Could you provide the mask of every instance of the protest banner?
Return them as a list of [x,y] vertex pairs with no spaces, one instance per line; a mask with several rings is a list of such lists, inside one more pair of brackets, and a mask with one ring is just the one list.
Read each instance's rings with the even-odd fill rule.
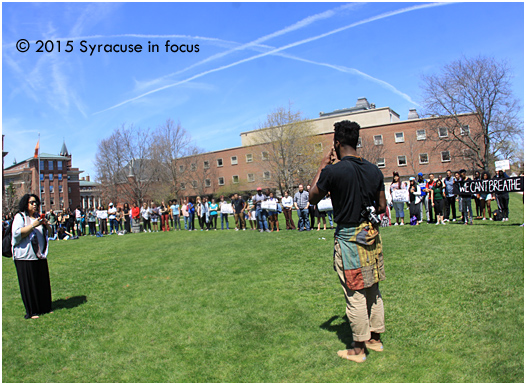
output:
[[471,180],[464,182],[455,182],[453,186],[453,194],[463,196],[477,194],[504,193],[507,192],[520,192],[524,191],[524,177],[512,177],[510,178],[478,180]]

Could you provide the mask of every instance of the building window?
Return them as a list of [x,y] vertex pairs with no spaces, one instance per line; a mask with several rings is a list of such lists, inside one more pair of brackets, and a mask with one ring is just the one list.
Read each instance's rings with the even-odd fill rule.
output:
[[64,198],[63,197],[59,197],[59,203],[62,208],[63,205],[63,200]]
[[40,190],[42,194],[45,192],[44,187],[44,185],[41,185]]
[[460,133],[462,136],[466,136],[470,134],[469,125],[465,125],[460,127]]
[[180,183],[180,188],[181,190],[185,190],[186,188],[186,187],[185,183]]
[[71,193],[71,187],[68,187],[68,193]]
[[438,130],[439,138],[444,138],[448,137],[448,131],[447,127],[439,127]]
[[264,151],[262,153],[262,160],[265,161],[269,160],[269,156],[268,152]]
[[49,180],[52,181],[53,179],[53,174],[51,173],[49,173]]
[[451,161],[450,152],[448,151],[442,151],[441,154],[441,158],[442,162],[449,162]]
[[211,187],[211,180],[209,179],[205,179],[205,187]]
[[361,148],[362,146],[362,138],[360,137],[359,136],[357,144],[357,148]]
[[59,193],[62,193],[63,191],[63,186],[61,185],[59,185]]
[[423,154],[419,154],[419,163],[422,164],[428,164],[429,162],[428,154],[426,153],[421,153]]
[[192,188],[196,189],[197,187],[197,181],[194,180],[191,182]]
[[59,181],[62,181],[62,177],[63,179],[62,174],[58,174],[57,176]]
[[50,198],[50,205],[53,206],[54,204],[54,199],[52,198]]
[[235,184],[239,183],[239,177],[238,175],[234,175],[233,177],[232,175],[232,182]]
[[238,163],[238,161],[237,156],[231,156],[231,165],[237,165]]
[[255,175],[253,173],[249,173],[248,175],[247,173],[247,178],[248,182],[255,182]]
[[395,143],[403,143],[404,141],[404,133],[402,132],[397,132],[399,133],[395,133]]
[[223,165],[223,160],[222,158],[218,158],[217,161],[217,167],[222,167]]
[[181,174],[184,170],[184,165],[179,165],[179,172],[181,172]]
[[246,154],[246,162],[249,163],[253,162],[253,155],[251,154]]
[[43,181],[44,179],[44,175],[42,172],[40,175],[40,180]]
[[72,204],[72,200],[70,197],[69,201],[69,205],[71,208]]
[[207,160],[203,162],[204,168],[205,169],[209,169],[210,167],[210,162]]
[[57,168],[58,170],[62,170],[62,161],[57,161]]
[[54,186],[52,185],[48,186],[50,187],[50,193],[53,193],[54,191]]
[[322,143],[316,143],[314,146],[314,147],[315,152],[319,152],[318,153],[323,151],[323,148]]
[[51,161],[48,161],[48,168],[49,170],[53,170],[53,161],[49,160]]
[[407,165],[406,156],[399,156],[397,157],[398,165],[399,166],[405,166]]
[[426,131],[425,129],[421,129],[416,131],[417,140],[426,140]]
[[45,165],[45,163],[42,159],[40,162],[40,169],[43,170]]
[[385,158],[378,158],[377,161],[377,167],[381,168],[385,168],[386,166],[385,162]]
[[263,179],[265,180],[269,180],[270,178],[270,171],[265,171],[263,174]]
[[191,163],[191,171],[195,171],[197,170],[197,166],[196,163]]
[[375,135],[374,138],[374,144],[377,145],[383,145],[383,136],[381,135]]
[[219,177],[218,180],[218,184],[221,186],[225,184],[224,179],[224,177]]

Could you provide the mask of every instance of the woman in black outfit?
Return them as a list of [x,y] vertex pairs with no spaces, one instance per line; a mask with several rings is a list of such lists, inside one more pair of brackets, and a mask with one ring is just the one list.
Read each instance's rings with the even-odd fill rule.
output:
[[11,242],[13,253],[13,259],[15,264],[22,298],[26,311],[25,318],[39,319],[39,315],[51,312],[52,308],[50,281],[47,259],[48,245],[48,235],[51,229],[45,218],[40,219],[40,199],[34,194],[24,194],[19,203],[19,210],[13,221]]

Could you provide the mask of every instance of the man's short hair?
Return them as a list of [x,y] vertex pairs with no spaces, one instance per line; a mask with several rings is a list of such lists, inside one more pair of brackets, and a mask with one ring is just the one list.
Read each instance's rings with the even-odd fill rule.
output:
[[358,123],[349,121],[348,119],[343,121],[337,122],[334,125],[334,141],[339,141],[343,145],[349,145],[356,150],[359,137],[359,133],[360,127]]

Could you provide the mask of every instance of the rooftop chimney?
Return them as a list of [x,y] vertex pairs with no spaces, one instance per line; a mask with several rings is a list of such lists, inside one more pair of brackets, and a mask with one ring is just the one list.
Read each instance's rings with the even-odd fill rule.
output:
[[419,116],[416,110],[417,109],[409,109],[408,118],[408,120],[417,119],[419,119]]

